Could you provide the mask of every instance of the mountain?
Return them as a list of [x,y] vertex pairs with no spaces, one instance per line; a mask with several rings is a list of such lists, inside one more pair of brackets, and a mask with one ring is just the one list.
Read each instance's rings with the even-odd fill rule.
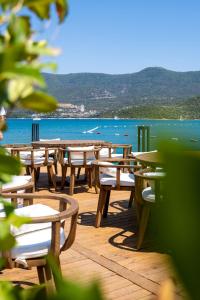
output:
[[47,82],[48,92],[56,97],[61,103],[84,104],[87,109],[95,109],[100,113],[112,110],[114,112],[116,108],[137,105],[145,105],[156,104],[169,105],[182,102],[183,100],[191,97],[200,95],[200,71],[177,72],[158,67],[151,67],[135,73],[118,75],[113,75],[98,73],[79,73],[62,75],[45,73],[43,74]]

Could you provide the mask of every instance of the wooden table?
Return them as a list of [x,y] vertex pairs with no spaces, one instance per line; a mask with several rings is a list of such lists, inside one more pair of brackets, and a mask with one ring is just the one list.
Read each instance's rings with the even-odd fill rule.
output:
[[112,143],[101,140],[50,140],[48,141],[40,141],[32,142],[32,146],[35,148],[43,147],[52,148],[56,147],[65,148],[69,146],[79,146],[81,147],[94,145],[95,146],[104,146],[108,145],[108,146]]
[[157,167],[161,166],[161,168],[164,164],[163,158],[161,153],[159,152],[149,152],[137,155],[135,159],[143,165],[146,166]]

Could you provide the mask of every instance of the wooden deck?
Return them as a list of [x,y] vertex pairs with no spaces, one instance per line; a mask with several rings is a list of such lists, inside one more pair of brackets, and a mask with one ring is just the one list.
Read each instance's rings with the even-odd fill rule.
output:
[[[76,185],[74,198],[78,200],[80,207],[76,240],[72,248],[61,255],[61,265],[64,276],[70,279],[83,284],[86,284],[95,278],[99,280],[106,299],[121,299],[125,300],[134,299],[157,299],[161,283],[170,276],[170,272],[167,263],[167,255],[154,251],[151,245],[148,243],[143,251],[136,251],[134,247],[136,240],[136,234],[137,230],[135,210],[127,208],[128,204],[129,192],[113,191],[111,195],[111,203],[107,220],[104,220],[103,226],[98,229],[94,227],[94,222],[98,196],[93,189],[88,190]],[[4,270],[0,276],[0,280],[22,280],[31,283],[37,283],[37,274],[35,269],[31,270],[25,270],[15,269],[13,270]],[[40,184],[47,181],[46,173],[41,175]],[[38,193],[49,193],[48,188],[39,188]],[[48,202],[49,205],[54,206],[54,203]],[[66,193],[67,189],[61,192]],[[59,181],[59,175],[57,180]]]

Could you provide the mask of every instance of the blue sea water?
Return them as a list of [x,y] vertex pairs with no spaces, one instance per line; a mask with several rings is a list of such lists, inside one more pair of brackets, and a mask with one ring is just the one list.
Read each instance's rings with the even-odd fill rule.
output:
[[150,126],[151,148],[154,149],[158,141],[161,137],[165,136],[175,142],[182,140],[186,140],[193,144],[200,146],[200,120],[150,120],[116,119],[43,119],[39,120],[25,119],[8,119],[7,122],[8,128],[4,135],[3,144],[12,143],[31,143],[31,131],[32,123],[39,123],[40,129],[40,138],[49,139],[57,138],[66,139],[75,139],[79,140],[90,139],[95,139],[109,141],[115,143],[121,143],[132,144],[135,151],[137,148],[137,125],[146,125]]

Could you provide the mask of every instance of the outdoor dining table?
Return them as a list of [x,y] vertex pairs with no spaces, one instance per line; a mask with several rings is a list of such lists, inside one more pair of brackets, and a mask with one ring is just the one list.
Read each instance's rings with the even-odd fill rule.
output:
[[148,152],[144,153],[137,155],[135,159],[144,166],[158,167],[162,167],[164,165],[164,161],[163,158],[162,153],[158,152]]
[[52,148],[56,147],[60,148],[73,147],[73,146],[77,147],[92,146],[90,145],[99,146],[107,146],[111,145],[111,142],[107,142],[103,140],[50,140],[48,141],[36,141],[32,142],[33,149],[34,148],[38,148],[43,147]]

